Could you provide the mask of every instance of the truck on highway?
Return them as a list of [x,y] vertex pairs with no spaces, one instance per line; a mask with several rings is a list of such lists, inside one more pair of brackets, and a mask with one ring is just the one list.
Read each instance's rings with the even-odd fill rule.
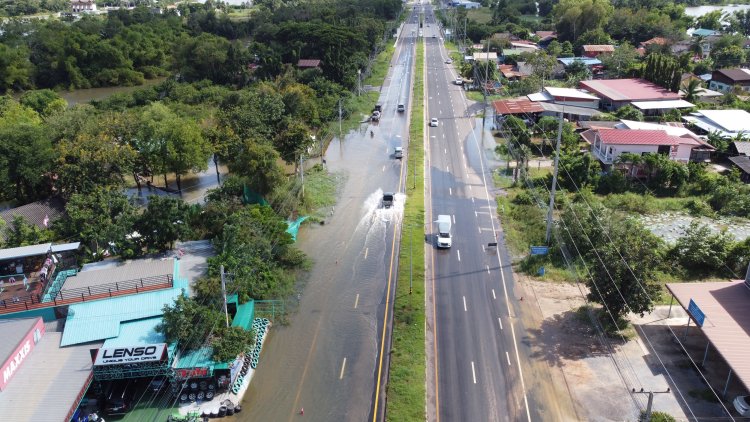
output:
[[436,222],[438,226],[437,245],[438,248],[450,248],[452,244],[451,230],[452,222],[450,215],[438,215]]

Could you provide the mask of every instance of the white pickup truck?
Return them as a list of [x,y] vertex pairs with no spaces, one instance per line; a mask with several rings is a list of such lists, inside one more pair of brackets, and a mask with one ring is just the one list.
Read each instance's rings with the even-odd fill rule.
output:
[[438,215],[436,222],[438,226],[437,247],[440,248],[450,248],[452,244],[451,231],[452,221],[450,215]]

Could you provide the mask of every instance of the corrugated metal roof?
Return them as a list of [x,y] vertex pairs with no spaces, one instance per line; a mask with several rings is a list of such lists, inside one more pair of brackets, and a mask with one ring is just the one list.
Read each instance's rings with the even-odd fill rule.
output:
[[517,99],[513,100],[500,100],[493,102],[493,106],[495,109],[496,113],[505,115],[508,114],[517,114],[536,113],[544,111],[540,103],[530,101],[527,99]]
[[747,358],[750,345],[750,291],[742,280],[729,282],[681,283],[670,283],[665,286],[686,310],[692,298],[705,315],[705,322],[701,329],[711,343],[728,364],[745,387],[750,389],[750,362]]
[[540,104],[545,110],[557,113],[562,113],[575,115],[582,116],[587,116],[591,117],[600,115],[602,113],[596,109],[588,107],[584,107],[542,102]]
[[46,244],[31,245],[5,249],[0,250],[0,261],[4,260],[8,260],[27,257],[34,256],[43,255],[47,253],[50,249],[52,243],[44,243]]
[[739,156],[729,157],[727,158],[743,172],[750,175],[750,157],[742,155]]
[[583,50],[587,52],[614,52],[615,49],[613,45],[583,45]]
[[48,331],[42,337],[8,385],[0,395],[0,414],[5,421],[62,421],[69,410],[76,405],[75,401],[80,391],[85,387],[92,368],[92,362],[89,349],[98,348],[99,344],[90,344],[63,348],[59,347],[62,333]]
[[53,253],[65,252],[70,251],[77,250],[80,246],[80,242],[73,242],[71,243],[62,244],[56,245],[52,245],[51,249]]
[[0,320],[0,332],[2,335],[3,340],[0,344],[0,362],[5,362],[10,355],[18,346],[23,338],[35,324],[39,317],[35,318],[12,319],[4,320]]
[[746,142],[736,141],[733,144],[738,154],[746,155],[750,155],[750,142]]
[[[70,305],[66,322],[65,329],[61,345],[64,346],[108,339],[119,336],[121,322],[161,316],[164,305],[173,303],[174,299],[188,289],[188,281],[179,277],[174,277],[174,288],[167,290],[157,291],[86,302]],[[173,274],[179,274],[179,261],[174,261]]]
[[655,100],[680,99],[680,95],[663,88],[657,85],[642,79],[624,79],[605,79],[581,81],[579,86],[601,97],[605,97],[613,101],[642,101]]
[[567,58],[558,58],[557,60],[565,66],[569,66],[575,62],[581,61],[587,66],[601,65],[603,63],[599,59],[586,57],[571,57]]
[[109,268],[88,270],[80,272],[76,275],[72,277],[68,277],[61,290],[66,290],[89,287],[120,282],[129,281],[153,277],[165,275],[173,273],[174,259],[159,260],[161,259],[155,259],[153,260],[144,260],[128,261]]
[[156,331],[156,327],[162,322],[162,316],[133,321],[124,322],[120,324],[119,332],[117,337],[105,340],[103,347],[107,348],[111,347],[130,346],[134,346],[150,344],[166,343],[164,335]]
[[213,348],[209,346],[205,346],[195,350],[189,351],[180,355],[174,367],[177,369],[184,369],[204,367],[210,367],[214,365],[214,362],[212,358]]
[[676,108],[691,108],[696,105],[684,100],[680,99],[678,100],[648,101],[636,101],[632,102],[632,105],[637,108],[643,110],[671,109]]
[[[6,223],[10,224],[15,216],[22,216],[28,223],[32,224],[41,229],[45,229],[50,223],[60,218],[64,213],[64,201],[59,197],[53,197],[48,199],[27,204],[11,209],[0,211],[0,216]],[[45,219],[47,219],[47,225],[44,224]],[[5,231],[2,232],[4,237]]]
[[642,130],[620,129],[598,129],[597,132],[600,140],[606,144],[639,145],[677,145],[681,143],[680,138],[668,135],[664,130]]

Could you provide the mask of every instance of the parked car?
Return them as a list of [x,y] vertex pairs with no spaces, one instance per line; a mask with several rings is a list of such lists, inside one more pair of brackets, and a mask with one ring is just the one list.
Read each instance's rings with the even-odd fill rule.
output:
[[397,108],[397,112],[403,112],[405,111],[405,107],[404,104],[398,104]]
[[433,117],[433,118],[430,119],[430,121],[429,125],[432,127],[437,127],[438,125],[438,119]]
[[447,64],[452,64],[452,59],[448,58],[445,62]]
[[395,147],[394,152],[394,158],[400,159],[403,158],[403,148],[401,147]]
[[106,401],[105,412],[109,415],[125,415],[131,408],[134,387],[132,381],[113,381],[105,397]]
[[463,82],[463,78],[459,77],[455,80],[455,84],[458,85],[463,85],[464,81]]

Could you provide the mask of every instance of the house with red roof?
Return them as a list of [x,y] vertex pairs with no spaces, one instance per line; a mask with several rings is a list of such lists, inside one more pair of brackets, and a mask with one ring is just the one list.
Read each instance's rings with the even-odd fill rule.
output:
[[297,64],[297,67],[301,69],[305,69],[316,68],[320,67],[321,61],[322,60],[316,59],[300,59]]
[[704,148],[704,143],[689,134],[681,136],[669,134],[667,130],[599,128],[586,131],[580,134],[591,146],[591,154],[600,161],[605,169],[610,169],[617,161],[620,156],[625,153],[642,154],[654,153],[667,155],[671,160],[687,163],[691,158],[693,149]]
[[637,102],[675,101],[681,99],[680,94],[671,91],[643,79],[629,78],[624,79],[604,79],[580,81],[579,87],[595,95],[600,98],[600,107],[606,110],[616,110],[624,106]]
[[583,56],[591,58],[595,58],[603,54],[612,54],[615,49],[613,45],[583,45]]

